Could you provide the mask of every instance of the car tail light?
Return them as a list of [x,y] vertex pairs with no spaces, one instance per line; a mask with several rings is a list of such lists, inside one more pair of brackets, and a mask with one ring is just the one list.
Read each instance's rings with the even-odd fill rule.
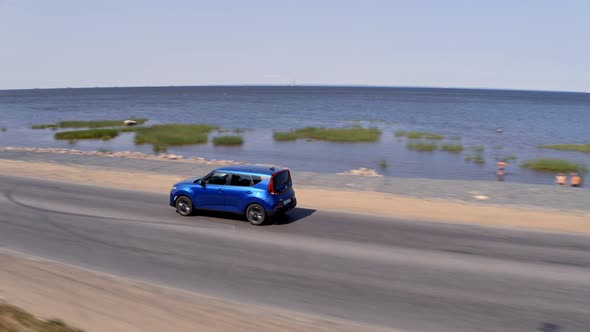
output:
[[274,190],[274,174],[273,174],[270,179],[268,186],[268,191],[271,195],[275,195],[279,194]]

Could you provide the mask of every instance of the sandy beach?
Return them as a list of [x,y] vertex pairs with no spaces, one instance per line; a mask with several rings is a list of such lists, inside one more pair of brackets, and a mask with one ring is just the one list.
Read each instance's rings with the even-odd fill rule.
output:
[[61,319],[72,325],[90,332],[108,331],[117,332],[197,331],[202,332],[217,331],[259,331],[272,327],[272,331],[360,331],[394,331],[389,329],[360,324],[343,320],[325,318],[297,313],[261,306],[238,303],[203,295],[138,282],[55,263],[0,249],[0,300],[25,309],[45,319]]

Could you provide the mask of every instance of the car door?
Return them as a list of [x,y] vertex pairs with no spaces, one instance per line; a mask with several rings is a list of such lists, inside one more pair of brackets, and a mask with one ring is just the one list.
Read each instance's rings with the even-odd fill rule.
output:
[[244,211],[241,210],[245,207],[246,202],[248,202],[253,193],[253,189],[251,187],[252,182],[252,178],[250,175],[237,173],[231,173],[231,177],[229,183],[225,189],[225,202],[226,210],[228,211],[240,213]]
[[229,177],[229,173],[225,172],[214,172],[202,180],[201,183],[194,188],[196,201],[195,206],[200,209],[221,210],[225,210],[225,203],[224,205],[226,183]]

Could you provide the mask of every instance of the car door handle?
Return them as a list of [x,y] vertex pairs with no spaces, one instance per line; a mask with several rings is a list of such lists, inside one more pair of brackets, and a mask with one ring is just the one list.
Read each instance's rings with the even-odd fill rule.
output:
[[223,190],[223,188],[219,188],[218,191],[218,192],[222,192]]
[[247,191],[246,194],[252,194],[252,191]]

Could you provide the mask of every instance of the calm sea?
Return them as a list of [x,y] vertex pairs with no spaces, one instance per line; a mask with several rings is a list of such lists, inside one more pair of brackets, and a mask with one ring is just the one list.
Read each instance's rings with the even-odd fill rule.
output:
[[[361,167],[371,168],[389,176],[484,180],[495,181],[495,159],[514,154],[518,159],[509,163],[505,181],[552,184],[553,175],[534,172],[517,167],[521,161],[538,157],[562,158],[590,165],[590,154],[536,149],[537,144],[566,143],[590,143],[590,93],[573,93],[415,88],[341,87],[249,87],[184,87],[27,90],[0,91],[0,126],[7,130],[0,132],[0,146],[41,147],[60,147],[88,150],[106,149],[151,152],[151,146],[134,146],[132,134],[124,134],[110,141],[83,141],[73,144],[53,139],[53,130],[30,130],[32,124],[54,123],[63,120],[123,119],[135,116],[150,118],[149,124],[164,123],[204,123],[218,125],[225,129],[248,129],[243,134],[246,143],[240,147],[214,147],[210,144],[168,148],[170,153],[216,159],[229,159],[257,163],[270,163],[288,166],[294,169],[323,172],[340,172]],[[272,131],[281,131],[308,126],[341,127],[355,125],[379,127],[383,132],[380,142],[346,144],[313,141],[273,142]],[[464,153],[455,154],[439,151],[429,153],[410,151],[406,148],[407,140],[395,137],[393,133],[398,130],[427,131],[447,136],[460,136],[461,140],[447,141],[465,146]],[[485,164],[479,165],[465,161],[465,156],[474,154],[469,147],[483,145]]]

